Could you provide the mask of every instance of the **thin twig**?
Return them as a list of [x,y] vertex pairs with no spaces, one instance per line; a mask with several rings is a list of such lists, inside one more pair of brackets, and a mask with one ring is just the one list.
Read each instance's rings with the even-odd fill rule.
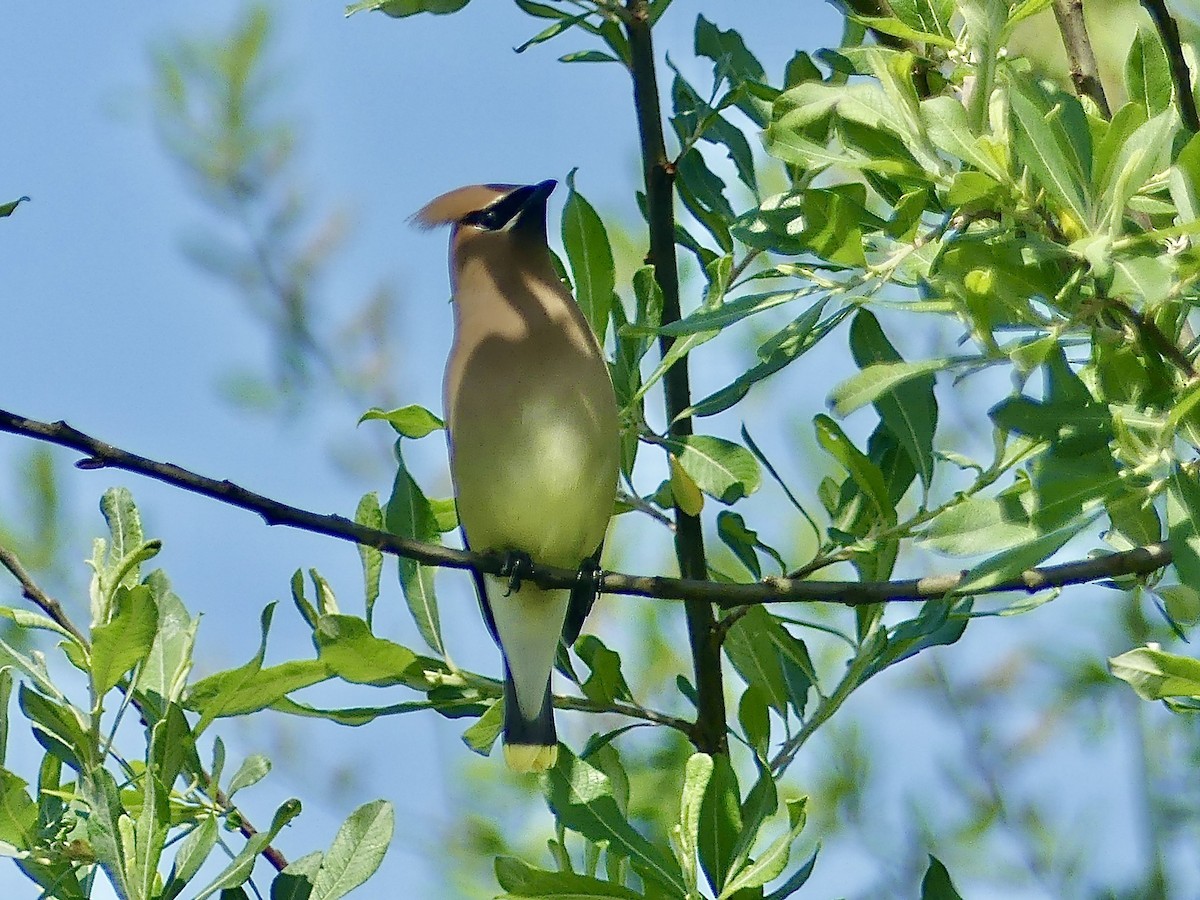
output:
[[1083,9],[1083,0],[1054,0],[1053,7],[1069,62],[1071,78],[1078,96],[1090,98],[1097,106],[1106,120],[1112,117],[1100,77],[1096,58],[1087,32]]
[[[9,549],[0,544],[0,564],[11,573],[21,587],[23,596],[32,602],[57,624],[72,635],[84,650],[90,650],[91,642],[67,615],[59,602],[47,594],[37,585],[16,555]],[[236,808],[218,787],[212,795],[215,802],[228,812],[233,813],[240,833],[247,840],[259,833],[242,811]],[[287,867],[288,861],[282,853],[269,844],[259,853],[272,867],[281,872]],[[122,683],[117,686],[132,703],[145,720],[146,712],[140,699],[128,684]],[[204,785],[211,786],[211,776],[202,766],[198,773]]]
[[1141,0],[1141,4],[1153,20],[1166,50],[1171,75],[1182,121],[1185,127],[1194,134],[1200,132],[1200,119],[1192,89],[1190,73],[1183,51],[1178,25],[1170,14],[1164,0]]
[[[666,151],[651,29],[650,12],[647,0],[627,0],[625,28],[630,50],[630,66],[644,175],[650,248],[648,258],[663,296],[663,325],[681,319],[680,294],[675,244],[674,194],[674,170]],[[686,601],[685,608],[698,701],[697,719],[692,739],[698,750],[711,754],[727,752],[727,728],[720,648],[714,632],[716,621],[710,602],[692,598]],[[708,571],[700,519],[675,507],[675,549],[680,572],[685,578],[705,579]],[[663,381],[667,421],[673,438],[692,434],[692,419],[680,414],[691,406],[687,358],[681,358],[666,372]],[[676,338],[660,335],[660,352],[665,359]]]
[[[85,454],[84,468],[114,468],[138,473],[258,514],[270,525],[282,525],[372,547],[427,564],[499,574],[503,560],[494,554],[481,554],[422,543],[360,525],[341,516],[316,514],[254,493],[232,483],[208,478],[171,464],[157,462],[105,444],[63,423],[42,423],[0,410],[0,430],[72,448]],[[768,578],[756,583],[736,584],[696,579],[604,572],[600,575],[602,592],[667,600],[695,601],[730,608],[757,603],[820,602],[854,606],[883,602],[921,601],[949,596],[964,583],[966,570],[916,579],[874,582],[807,581],[797,578]],[[1031,569],[1004,581],[972,592],[977,595],[1015,591],[1034,591],[1125,576],[1145,576],[1172,563],[1169,542],[1158,543],[1090,559]],[[572,588],[578,584],[577,571],[535,564],[534,574],[527,579],[547,588]]]

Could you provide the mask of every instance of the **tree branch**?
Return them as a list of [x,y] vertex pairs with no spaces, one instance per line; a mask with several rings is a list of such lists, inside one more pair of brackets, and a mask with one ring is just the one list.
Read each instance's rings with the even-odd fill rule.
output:
[[1053,7],[1069,62],[1071,78],[1078,96],[1087,97],[1094,101],[1105,119],[1111,119],[1111,113],[1100,78],[1096,58],[1086,28],[1083,10],[1083,0],[1054,0]]
[[[419,542],[357,524],[343,516],[319,514],[281,503],[228,482],[212,479],[171,464],[157,462],[98,441],[63,422],[47,423],[24,418],[0,409],[0,430],[71,448],[87,455],[78,465],[86,469],[113,468],[136,473],[259,514],[269,525],[282,525],[372,547],[427,564],[499,574],[504,559],[494,554],[481,554]],[[852,606],[884,602],[924,601],[948,596],[964,583],[968,570],[914,579],[874,582],[816,581],[782,577],[768,578],[756,583],[737,584],[697,579],[601,572],[602,592],[667,600],[698,601],[728,609],[755,603],[820,602]],[[1085,560],[1030,569],[1007,580],[974,592],[978,595],[1016,591],[1028,592],[1125,576],[1147,575],[1172,563],[1169,541],[1159,543]],[[535,563],[535,572],[526,579],[547,588],[571,588],[577,586],[578,572]]]
[[[626,0],[627,21],[625,25],[630,47],[632,79],[646,191],[650,249],[648,258],[663,296],[663,326],[681,319],[680,296],[675,243],[674,198],[674,169],[666,152],[647,0]],[[713,610],[708,600],[687,599],[685,607],[698,701],[697,718],[692,740],[698,750],[711,754],[728,752],[726,736],[727,729],[720,649]],[[700,519],[675,507],[675,549],[681,575],[686,579],[705,580],[708,574]],[[664,375],[666,415],[671,436],[680,437],[692,434],[692,419],[678,416],[690,406],[690,388],[686,356],[674,364]],[[660,352],[665,358],[676,338],[664,334],[660,338]]]
[[1200,119],[1192,89],[1190,73],[1183,51],[1178,25],[1170,14],[1164,0],[1141,0],[1141,4],[1153,20],[1166,50],[1171,75],[1183,124],[1193,133],[1200,133]]
[[[60,603],[42,590],[31,577],[15,553],[0,544],[0,564],[10,572],[21,587],[23,596],[32,602],[57,624],[70,633],[84,650],[90,650],[90,641],[68,616]],[[224,810],[235,813],[239,832],[248,840],[258,832],[241,810],[237,809],[223,791],[214,785],[210,775],[202,766],[198,774],[202,784],[213,788],[212,799]],[[288,866],[288,861],[281,852],[268,844],[259,854],[281,873]],[[130,696],[131,702],[146,722],[146,714],[141,700],[134,692],[130,685],[123,683],[117,686],[124,693]]]

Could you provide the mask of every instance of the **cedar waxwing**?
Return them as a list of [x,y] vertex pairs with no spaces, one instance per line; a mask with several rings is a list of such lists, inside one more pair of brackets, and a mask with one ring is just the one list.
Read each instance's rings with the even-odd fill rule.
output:
[[[546,239],[546,201],[556,184],[552,179],[533,186],[485,185],[463,187],[435,199],[413,217],[424,228],[451,223],[450,266],[455,332],[443,383],[451,470],[459,518],[467,544],[473,551],[506,553],[514,577],[475,576],[486,625],[502,651],[505,668],[503,737],[506,762],[514,771],[542,771],[555,764],[557,748],[549,682],[560,640],[572,645],[596,595],[593,574],[614,503],[619,465],[619,423],[614,391],[602,349],[579,306],[556,274]],[[531,561],[581,571],[580,584],[575,590],[543,590],[532,582],[520,583],[521,566]]]

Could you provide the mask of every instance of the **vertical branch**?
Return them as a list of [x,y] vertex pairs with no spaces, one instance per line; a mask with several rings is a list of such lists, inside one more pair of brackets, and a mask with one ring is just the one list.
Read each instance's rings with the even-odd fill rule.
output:
[[[663,295],[663,324],[680,319],[680,295],[675,246],[674,193],[674,168],[666,153],[647,0],[626,0],[626,27],[631,56],[631,72],[644,172],[649,228],[649,260]],[[698,715],[691,738],[697,749],[709,753],[727,753],[725,704],[719,642],[712,605],[702,600],[688,600],[685,605],[698,701]],[[700,519],[675,508],[675,549],[682,578],[706,579],[708,575]],[[664,376],[666,415],[672,437],[692,434],[691,418],[676,419],[691,403],[686,356],[675,364]],[[675,339],[666,335],[660,337],[660,350],[665,356]]]
[[1083,9],[1083,0],[1053,0],[1053,8],[1069,61],[1071,78],[1078,96],[1087,97],[1094,101],[1105,119],[1111,118],[1111,113],[1100,78],[1096,58],[1086,28]]
[[1178,25],[1168,11],[1165,0],[1141,0],[1141,4],[1153,20],[1158,31],[1166,52],[1182,121],[1186,128],[1193,133],[1200,133],[1200,119],[1192,89],[1190,73],[1183,51]]

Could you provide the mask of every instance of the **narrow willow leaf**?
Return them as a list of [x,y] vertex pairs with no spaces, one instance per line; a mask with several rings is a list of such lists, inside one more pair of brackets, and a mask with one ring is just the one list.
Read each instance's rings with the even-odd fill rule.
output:
[[200,619],[190,616],[179,597],[174,592],[163,570],[155,570],[148,575],[144,582],[150,589],[153,604],[157,608],[158,622],[152,645],[138,674],[137,685],[139,691],[171,703],[177,703],[183,694],[192,668],[192,652]]
[[915,378],[929,375],[945,368],[948,360],[940,358],[916,362],[890,362],[871,365],[845,380],[832,390],[827,402],[838,416],[845,416],[866,404],[874,402],[882,395]]
[[324,858],[324,852],[315,851],[291,862],[283,871],[277,874],[271,884],[270,900],[310,900],[314,883]]
[[95,767],[80,779],[79,787],[84,801],[91,811],[87,819],[86,836],[98,862],[120,897],[134,896],[126,874],[125,863],[133,854],[132,842],[125,840],[120,821],[129,821],[121,802],[119,789],[113,776],[103,767]]
[[940,96],[920,101],[920,115],[931,140],[938,149],[972,166],[995,181],[1001,183],[1008,182],[1008,174],[994,157],[983,149],[970,129],[965,108],[955,97]]
[[355,727],[367,724],[385,716],[400,715],[411,712],[435,709],[441,712],[454,711],[466,715],[481,712],[479,700],[461,700],[456,705],[424,700],[403,702],[383,707],[357,707],[337,709],[319,709],[299,702],[285,696],[271,705],[271,709],[287,714],[301,717],[322,719],[346,726]]
[[611,247],[604,224],[594,208],[576,189],[574,168],[567,176],[568,197],[562,215],[562,239],[572,269],[576,297],[600,344],[604,344],[615,288],[615,266]]
[[803,799],[797,802],[801,810],[793,816],[793,805],[789,803],[789,816],[794,818],[787,831],[782,834],[755,858],[736,873],[726,884],[719,896],[719,900],[726,900],[741,890],[758,888],[779,876],[786,868],[792,845],[803,829],[806,819],[803,813]]
[[754,385],[781,370],[806,353],[837,327],[851,312],[851,307],[844,307],[823,320],[819,318],[828,298],[822,298],[797,318],[765,341],[758,349],[759,362],[737,378],[732,383],[697,402],[680,415],[703,417],[716,414],[730,408],[748,394]]
[[[938,409],[934,391],[935,382],[931,372],[901,381],[873,398],[874,405],[884,425],[908,455],[915,466],[927,493],[932,482],[934,461],[933,443],[938,421]],[[859,310],[851,327],[850,343],[855,362],[864,370],[873,365],[887,365],[905,362],[887,338],[874,315],[865,310]]]
[[1149,115],[1153,116],[1167,109],[1171,104],[1173,88],[1167,55],[1156,32],[1138,27],[1126,59],[1125,70],[1126,87],[1130,100],[1143,105]]
[[[391,494],[385,510],[385,523],[389,531],[400,536],[431,543],[440,543],[440,532],[429,501],[405,465],[399,440],[394,449],[398,467]],[[411,559],[400,557],[398,563],[401,584],[407,604],[420,633],[430,648],[441,655],[445,653],[434,583],[436,567],[422,565]]]
[[427,686],[421,674],[411,670],[420,668],[416,654],[408,648],[372,634],[366,622],[362,619],[345,615],[326,615],[319,619],[313,635],[320,659],[330,673],[348,682],[382,687],[400,684],[407,684],[418,688]]
[[115,687],[124,674],[146,658],[151,650],[158,628],[158,612],[149,585],[139,585],[131,589],[121,585],[114,596],[115,611],[108,623],[94,628],[91,658],[91,679],[96,698],[102,697]]
[[[544,900],[602,900],[606,898],[618,898],[622,900],[643,900],[643,896],[613,881],[602,881],[593,877],[568,871],[553,871],[536,868],[514,857],[498,856],[495,862],[496,880],[507,893],[504,899],[521,897],[540,898]],[[671,898],[683,894],[669,894]]]
[[259,832],[248,839],[242,848],[221,873],[207,886],[195,896],[194,900],[204,900],[218,892],[238,887],[246,882],[251,875],[258,856],[275,838],[282,829],[301,812],[300,800],[288,799],[277,809],[269,829]]
[[761,484],[761,473],[758,462],[750,452],[736,443],[715,436],[688,435],[668,439],[663,443],[677,456],[682,467],[704,493],[727,505],[755,492]]
[[489,705],[483,715],[478,718],[471,726],[464,731],[461,737],[465,745],[474,752],[482,756],[488,756],[492,748],[502,731],[503,721],[503,701],[497,700]]
[[827,416],[819,415],[814,418],[814,427],[818,442],[823,449],[842,465],[859,489],[874,505],[884,520],[895,521],[896,514],[882,473],[876,465],[854,445],[838,425]]
[[669,483],[672,502],[685,514],[691,516],[699,516],[704,504],[703,494],[693,478],[680,462],[679,457],[672,452],[669,456],[670,479]]
[[13,201],[0,204],[0,218],[7,217],[11,215],[22,202],[30,202],[29,196],[23,196]]
[[[357,545],[363,570],[366,621],[370,624],[373,618],[373,608],[379,596],[383,559],[383,553],[376,548],[361,544]],[[382,530],[384,526],[384,516],[377,496],[373,491],[361,497],[355,515],[355,522],[373,529]]]
[[1200,534],[1197,523],[1200,523],[1200,485],[1195,474],[1176,463],[1171,472],[1168,485],[1167,506],[1168,535],[1171,541],[1174,565],[1181,583],[1200,587]]
[[[1064,207],[1072,213],[1081,226],[1090,220],[1089,204],[1078,158],[1071,157],[1083,151],[1076,147],[1076,154],[1070,154],[1066,148],[1072,145],[1068,130],[1064,125],[1062,114],[1051,115],[1041,104],[1034,91],[1023,79],[1014,79],[1010,85],[1010,100],[1014,123],[1018,126],[1015,134],[1017,155],[1042,186]],[[1088,161],[1090,168],[1090,149]]]
[[930,855],[929,864],[921,884],[920,900],[962,900],[961,896],[955,888],[945,867],[938,859]]
[[466,6],[470,0],[363,0],[347,6],[345,12],[347,16],[364,11],[378,11],[397,18],[410,16],[422,13],[430,13],[440,15],[456,12]]
[[232,777],[226,790],[227,795],[231,798],[241,789],[252,786],[262,780],[271,770],[271,761],[263,754],[252,754],[245,759]]
[[700,862],[714,893],[720,893],[733,859],[739,836],[743,830],[739,788],[736,774],[726,754],[713,757],[713,769],[706,788],[699,815],[698,848]]
[[360,417],[359,423],[372,420],[382,420],[388,422],[398,435],[412,439],[419,439],[435,431],[444,429],[446,423],[425,407],[414,404],[388,411],[378,408],[371,408]]
[[763,900],[782,900],[789,897],[803,886],[811,876],[814,869],[817,856],[820,850],[819,844],[806,861],[802,864],[775,890],[765,896]]
[[391,841],[394,829],[394,807],[386,801],[376,800],[360,807],[351,814],[340,828],[317,873],[310,900],[337,900],[367,880],[378,868]]
[[734,667],[746,682],[761,687],[770,706],[781,716],[785,716],[789,701],[789,693],[773,634],[783,626],[762,606],[754,606],[730,628],[723,646],[726,655]]
[[964,575],[962,583],[954,589],[956,594],[965,595],[979,591],[984,591],[1041,563],[1057,552],[1072,538],[1095,520],[1094,516],[1071,522],[1051,532],[1040,535],[1032,541],[995,554],[972,568]]
[[695,753],[688,759],[684,769],[684,780],[681,794],[678,830],[680,860],[685,879],[693,886],[697,883],[696,866],[697,862],[701,810],[706,790],[714,769],[714,757],[703,753]]
[[607,776],[584,761],[575,757],[567,748],[560,745],[558,763],[546,775],[547,799],[552,810],[563,826],[579,833],[590,841],[607,843],[611,851],[628,858],[642,877],[656,882],[676,896],[684,895],[686,890],[678,863],[654,846],[627,821],[618,808]]
[[174,900],[195,876],[214,848],[218,835],[219,826],[216,815],[209,815],[202,818],[199,823],[189,831],[180,843],[173,862],[170,876],[163,890],[162,900]]
[[1153,646],[1149,646],[1132,650],[1109,659],[1109,668],[1114,676],[1129,683],[1141,698],[1152,701],[1172,697],[1200,698],[1200,660],[1163,651]]

